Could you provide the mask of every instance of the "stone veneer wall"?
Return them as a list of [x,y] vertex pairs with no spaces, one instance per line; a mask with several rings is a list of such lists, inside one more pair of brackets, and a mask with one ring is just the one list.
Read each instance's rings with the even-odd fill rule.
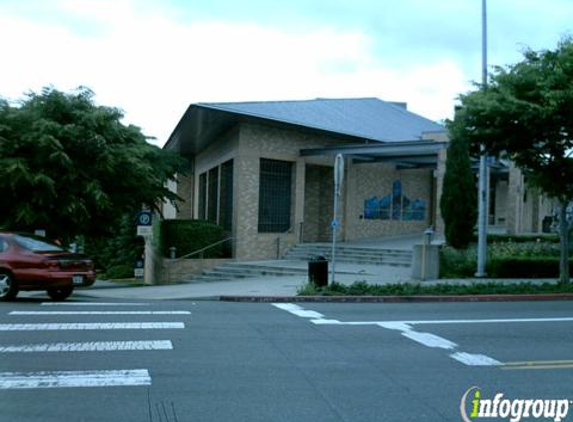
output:
[[304,224],[304,234],[303,238],[305,242],[324,242],[330,240],[332,235],[330,224],[333,217],[333,204],[334,192],[333,167],[309,165],[306,170],[305,197]]
[[[432,200],[431,196],[433,171],[426,169],[404,170],[397,170],[393,164],[381,163],[352,164],[347,175],[348,182],[347,187],[346,227],[345,234],[347,239],[354,239],[422,233],[430,224]],[[409,221],[366,219],[362,218],[364,213],[364,201],[374,196],[380,198],[389,194],[392,190],[392,185],[395,180],[400,180],[402,184],[402,194],[411,200],[420,199],[424,200],[427,206],[424,221]]]
[[[224,134],[204,151],[195,157],[194,177],[178,189],[180,196],[192,186],[197,193],[200,174],[231,159],[234,159],[233,176],[233,236],[235,240],[234,258],[241,260],[275,258],[282,255],[291,247],[299,242],[302,228],[306,241],[321,241],[330,240],[331,230],[333,190],[332,171],[334,156],[300,157],[300,149],[320,148],[337,143],[348,144],[348,140],[343,140],[323,135],[306,133],[253,123],[243,123]],[[402,181],[403,193],[411,199],[423,199],[429,207],[436,205],[431,201],[432,179],[432,170],[405,170],[397,171],[392,164],[353,164],[347,158],[341,201],[341,223],[340,240],[348,240],[380,236],[420,233],[429,225],[432,212],[428,207],[425,222],[359,219],[363,213],[364,199],[375,195],[381,197],[391,192],[392,184],[397,179]],[[291,229],[286,233],[258,233],[259,171],[261,158],[289,161],[293,163],[293,202],[291,210]],[[197,200],[191,200],[194,218],[198,215]],[[181,217],[188,212],[188,208],[181,208]],[[445,163],[445,153],[440,160]],[[192,193],[185,196],[193,198]]]
[[[300,157],[300,150],[306,148],[320,148],[337,140],[324,136],[316,135],[250,123],[241,125],[238,150],[235,158],[234,232],[237,239],[235,252],[237,259],[256,259],[275,258],[282,255],[291,247],[299,242],[301,225],[304,221],[306,164],[311,163],[332,166],[332,157]],[[288,161],[293,162],[293,202],[291,210],[291,229],[286,233],[258,233],[259,174],[261,158]]]
[[193,215],[194,189],[193,190],[194,182],[194,178],[192,174],[188,174],[186,175],[178,175],[177,180],[177,193],[184,201],[177,201],[177,219],[191,219]]

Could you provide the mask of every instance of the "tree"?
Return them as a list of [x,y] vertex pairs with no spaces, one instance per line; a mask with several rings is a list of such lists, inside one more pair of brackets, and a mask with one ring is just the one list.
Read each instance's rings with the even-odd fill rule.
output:
[[471,164],[468,145],[465,139],[454,136],[449,144],[443,186],[443,191],[440,202],[440,208],[445,225],[446,242],[455,248],[467,248],[472,239],[477,217],[476,209],[477,203],[477,195],[475,178],[471,170]]
[[0,209],[0,226],[16,230],[46,229],[49,235],[69,239],[77,235],[101,236],[113,232],[122,216],[134,212],[144,204],[157,210],[159,201],[179,199],[166,188],[166,182],[184,169],[185,163],[176,155],[150,144],[137,126],[121,124],[122,112],[115,108],[95,105],[93,92],[86,88],[80,88],[70,93],[64,93],[52,88],[46,88],[40,94],[29,93],[17,107],[4,100],[0,100],[0,195],[2,202]]
[[451,125],[453,136],[467,139],[476,151],[482,143],[489,154],[506,157],[512,160],[522,169],[530,185],[540,188],[544,193],[558,201],[560,205],[560,233],[561,241],[560,282],[569,282],[566,206],[573,198],[573,161],[571,157],[573,145],[573,41],[565,38],[554,51],[548,50],[537,52],[529,50],[524,53],[524,59],[515,65],[494,68],[487,86],[461,96],[461,105]]

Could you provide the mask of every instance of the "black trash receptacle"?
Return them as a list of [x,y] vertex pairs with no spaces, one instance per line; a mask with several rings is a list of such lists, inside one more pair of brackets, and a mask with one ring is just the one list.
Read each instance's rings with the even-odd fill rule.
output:
[[551,231],[551,226],[553,222],[553,218],[549,216],[547,216],[543,218],[542,223],[542,232],[545,233],[550,233]]
[[310,260],[308,263],[308,272],[309,282],[313,284],[318,287],[328,286],[328,262],[323,256],[319,256]]

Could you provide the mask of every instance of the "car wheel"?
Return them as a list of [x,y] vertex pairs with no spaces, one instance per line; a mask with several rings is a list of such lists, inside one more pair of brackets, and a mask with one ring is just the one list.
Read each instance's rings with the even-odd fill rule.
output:
[[72,286],[65,286],[67,287],[62,287],[50,289],[47,290],[47,294],[51,297],[50,298],[56,301],[62,301],[68,298],[72,293],[74,289]]
[[17,296],[18,292],[18,286],[16,281],[13,276],[10,272],[4,270],[0,270],[0,301],[6,301],[13,300]]

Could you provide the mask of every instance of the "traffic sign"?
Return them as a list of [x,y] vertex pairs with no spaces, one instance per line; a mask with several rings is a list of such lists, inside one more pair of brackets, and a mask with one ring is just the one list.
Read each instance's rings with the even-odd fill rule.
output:
[[136,225],[139,226],[151,226],[152,224],[152,212],[148,210],[142,210],[138,212],[136,219]]

